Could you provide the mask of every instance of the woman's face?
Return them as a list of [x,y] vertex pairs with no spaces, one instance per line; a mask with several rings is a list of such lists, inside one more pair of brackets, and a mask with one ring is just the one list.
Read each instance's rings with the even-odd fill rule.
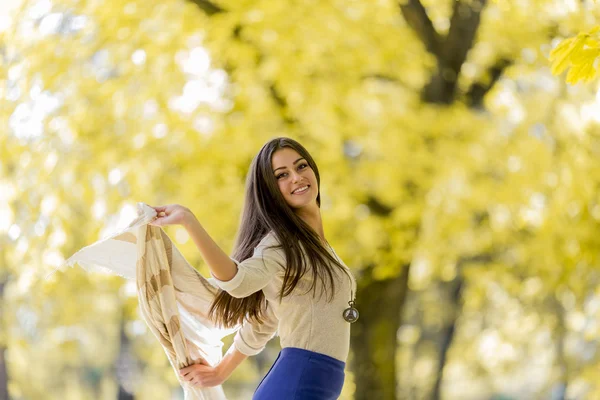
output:
[[[271,163],[275,179],[282,194],[289,206],[295,209],[316,205],[316,200],[318,193],[317,181],[314,172],[305,159],[294,150],[286,147],[278,150],[273,154]],[[307,190],[296,190],[307,186]]]

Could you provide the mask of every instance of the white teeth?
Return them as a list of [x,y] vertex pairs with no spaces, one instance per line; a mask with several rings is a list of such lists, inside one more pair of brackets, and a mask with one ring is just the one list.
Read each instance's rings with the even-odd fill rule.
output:
[[306,191],[308,188],[308,186],[307,186],[297,189],[293,192],[291,193],[298,193]]

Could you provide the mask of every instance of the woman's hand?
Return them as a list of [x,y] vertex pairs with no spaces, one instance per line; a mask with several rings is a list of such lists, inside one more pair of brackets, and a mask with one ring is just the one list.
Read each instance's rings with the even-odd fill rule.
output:
[[203,359],[195,360],[195,363],[187,367],[180,369],[179,372],[183,380],[197,387],[208,387],[217,386],[223,383],[225,379],[222,375],[219,366],[213,367],[209,365],[207,361]]
[[186,225],[194,216],[192,212],[187,208],[183,206],[176,204],[172,204],[168,205],[155,207],[150,206],[158,213],[156,217],[149,225],[157,226],[176,225]]

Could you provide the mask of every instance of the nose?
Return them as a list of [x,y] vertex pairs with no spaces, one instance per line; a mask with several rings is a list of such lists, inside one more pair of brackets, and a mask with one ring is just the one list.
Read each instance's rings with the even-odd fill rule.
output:
[[301,175],[298,173],[294,171],[293,173],[292,171],[292,182],[295,183],[299,182],[301,179]]

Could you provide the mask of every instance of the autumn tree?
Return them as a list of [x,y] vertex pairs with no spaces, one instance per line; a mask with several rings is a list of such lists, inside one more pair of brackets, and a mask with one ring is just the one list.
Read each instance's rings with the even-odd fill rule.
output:
[[[54,380],[54,370],[84,385],[55,385],[57,399],[72,386],[89,398],[120,390],[111,365],[124,357],[119,349],[138,342],[137,355],[146,367],[138,378],[147,383],[170,374],[160,349],[151,350],[127,295],[115,302],[114,292],[126,287],[121,280],[88,276],[80,270],[61,271],[48,280],[41,279],[66,256],[97,239],[103,227],[117,225],[120,210],[136,201],[188,205],[223,248],[231,249],[241,204],[244,178],[252,157],[264,142],[277,135],[297,138],[315,155],[322,174],[322,206],[326,233],[343,260],[358,274],[360,319],[353,325],[350,369],[344,394],[358,399],[437,398],[444,392],[461,399],[461,389],[446,378],[459,366],[484,379],[507,376],[481,361],[476,348],[465,343],[494,343],[488,330],[470,329],[487,309],[500,319],[503,303],[486,297],[486,290],[518,296],[524,291],[522,320],[534,315],[555,316],[532,326],[540,332],[563,325],[566,339],[573,307],[584,302],[594,257],[569,291],[578,295],[576,303],[562,302],[565,280],[555,280],[557,273],[579,268],[576,246],[591,252],[597,211],[563,214],[571,202],[596,207],[597,191],[583,180],[593,164],[594,135],[573,145],[573,139],[593,127],[579,125],[565,133],[566,109],[589,101],[589,92],[574,94],[566,104],[556,78],[549,76],[549,55],[553,44],[582,30],[590,32],[595,22],[591,1],[578,3],[570,9],[558,9],[553,1],[531,0],[517,5],[506,1],[380,1],[270,2],[266,1],[90,2],[28,0],[16,7],[12,24],[2,32],[2,69],[8,78],[3,82],[0,117],[9,134],[0,137],[3,258],[6,277],[4,319],[16,328],[5,335],[10,351],[9,373],[24,370],[36,353],[54,361],[34,371],[40,382],[33,386],[18,372],[10,377],[16,395],[33,397]],[[93,343],[110,342],[104,358],[77,357],[82,342]],[[182,230],[172,231],[189,260],[204,269],[195,249]],[[153,383],[134,388],[140,397],[165,396],[169,388]],[[563,368],[573,376],[574,357],[563,352]],[[469,354],[467,366],[457,363],[452,348]],[[535,302],[530,293],[544,294],[547,301]],[[504,386],[490,382],[490,390],[501,391]],[[45,349],[41,342],[54,344],[54,350]],[[497,329],[496,319],[485,326]],[[553,341],[559,351],[563,339]]]

